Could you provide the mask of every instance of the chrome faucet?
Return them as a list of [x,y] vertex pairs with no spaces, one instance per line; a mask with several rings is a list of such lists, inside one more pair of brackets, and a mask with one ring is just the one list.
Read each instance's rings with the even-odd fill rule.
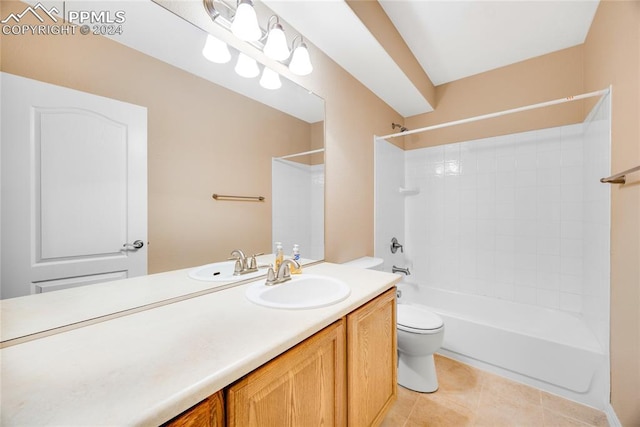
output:
[[300,269],[300,264],[296,260],[290,259],[284,259],[280,265],[277,272],[273,271],[273,267],[269,267],[267,274],[266,285],[274,285],[282,283],[291,280],[290,265],[293,265],[296,269]]
[[392,267],[392,273],[402,273],[408,276],[409,275],[411,274],[408,267],[404,268],[398,267],[394,265]]
[[243,251],[239,249],[234,249],[231,253],[232,258],[229,258],[229,260],[235,260],[234,275],[237,276],[253,272],[258,271],[257,261],[255,257],[264,254],[262,253],[254,254],[249,257],[246,257]]
[[236,261],[234,269],[234,275],[241,275],[244,270],[245,270],[246,266],[246,257],[243,251],[239,249],[234,249],[231,253],[232,258],[229,258],[229,260],[234,260]]

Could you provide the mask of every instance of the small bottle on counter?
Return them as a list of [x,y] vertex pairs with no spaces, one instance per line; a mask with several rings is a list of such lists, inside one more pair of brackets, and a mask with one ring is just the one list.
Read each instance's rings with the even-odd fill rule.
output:
[[[301,262],[300,257],[299,246],[298,244],[294,244],[292,254],[292,259],[299,263]],[[291,274],[301,274],[302,272],[302,267],[296,268],[292,266],[291,269]]]
[[277,272],[284,258],[284,254],[281,242],[276,242],[275,263],[275,271]]

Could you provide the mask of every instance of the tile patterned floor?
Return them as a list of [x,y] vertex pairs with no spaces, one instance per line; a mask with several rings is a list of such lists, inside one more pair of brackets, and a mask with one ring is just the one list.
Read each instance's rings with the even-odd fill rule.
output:
[[398,399],[383,422],[381,427],[408,427],[429,426],[462,427],[466,426],[547,427],[608,426],[605,413],[555,396],[545,392],[472,367],[436,354],[436,369],[438,374],[439,388],[437,392],[428,394],[415,392],[398,386]]

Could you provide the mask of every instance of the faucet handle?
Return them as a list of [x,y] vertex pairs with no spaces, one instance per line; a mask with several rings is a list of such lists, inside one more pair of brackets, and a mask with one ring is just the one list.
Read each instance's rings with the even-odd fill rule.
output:
[[271,263],[268,268],[266,282],[267,285],[270,285],[275,284],[276,280],[276,275],[274,271],[273,266]]
[[264,253],[257,253],[252,255],[251,254],[248,264],[248,269],[252,269],[251,270],[259,268],[257,266],[256,256],[264,255]]
[[393,237],[391,241],[391,243],[390,248],[392,253],[395,254],[397,251],[397,249],[400,249],[401,253],[403,253],[403,245],[399,243],[396,237]]
[[235,259],[234,274],[235,275],[239,275],[242,273],[243,269],[242,261],[239,259]]

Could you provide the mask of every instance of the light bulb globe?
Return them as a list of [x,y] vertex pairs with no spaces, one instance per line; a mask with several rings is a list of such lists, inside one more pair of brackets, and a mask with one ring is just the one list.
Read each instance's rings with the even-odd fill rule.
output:
[[311,63],[309,53],[305,44],[301,43],[294,51],[292,57],[289,67],[290,71],[295,74],[300,76],[304,76],[309,74],[313,71],[313,67]]
[[230,61],[231,57],[227,44],[209,34],[207,37],[205,45],[202,51],[203,56],[208,60],[212,62],[222,64],[226,63]]
[[237,74],[243,77],[247,78],[251,78],[256,77],[259,73],[259,69],[255,59],[252,58],[241,52],[240,51],[236,65],[234,69]]
[[246,41],[257,41],[262,37],[262,32],[258,24],[256,13],[254,9],[251,0],[241,0],[232,23],[231,28],[233,34],[240,39]]
[[289,52],[284,32],[280,24],[276,24],[269,32],[263,51],[269,58],[280,61],[284,60],[289,57],[290,52]]
[[262,74],[261,78],[259,82],[263,88],[272,90],[279,89],[282,85],[279,74],[273,70],[269,68],[265,67]]

